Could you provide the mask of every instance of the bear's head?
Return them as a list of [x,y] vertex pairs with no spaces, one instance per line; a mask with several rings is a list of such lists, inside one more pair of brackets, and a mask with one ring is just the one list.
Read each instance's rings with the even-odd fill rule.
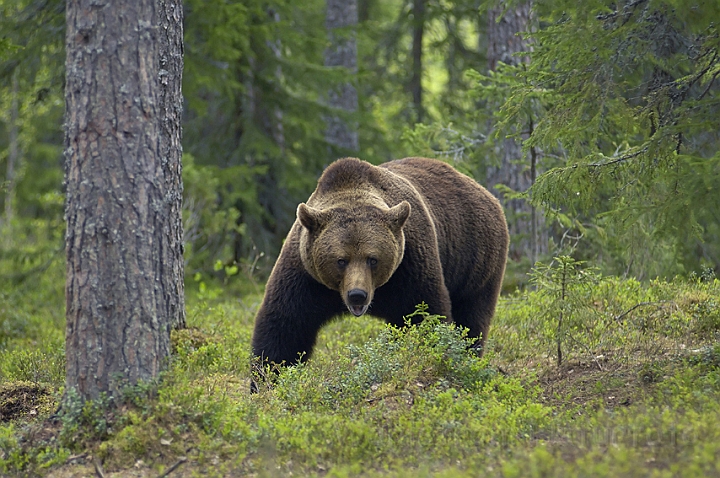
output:
[[354,205],[347,207],[342,206],[323,209],[312,208],[303,203],[298,206],[297,216],[302,227],[300,238],[300,255],[305,268],[313,278],[331,289],[339,291],[346,306],[356,317],[364,314],[372,302],[375,290],[387,282],[402,261],[405,244],[403,229],[411,210],[410,204],[405,200],[391,208],[370,205]]

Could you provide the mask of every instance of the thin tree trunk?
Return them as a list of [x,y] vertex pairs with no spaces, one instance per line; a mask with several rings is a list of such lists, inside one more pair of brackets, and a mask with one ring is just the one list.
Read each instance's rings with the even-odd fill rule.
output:
[[[357,49],[355,33],[338,32],[339,29],[356,28],[358,21],[357,0],[327,0],[326,25],[331,46],[325,51],[325,66],[343,67],[354,74],[357,70]],[[326,139],[330,144],[347,151],[357,151],[359,147],[358,129],[355,123],[339,116],[334,116],[327,119]],[[329,107],[342,111],[350,115],[358,110],[358,97],[356,88],[350,81],[331,90],[329,94]]]
[[67,272],[66,293],[66,391],[74,390],[84,399],[94,399],[105,393],[112,395],[125,385],[155,378],[165,366],[170,352],[170,329],[184,324],[181,200],[182,195],[180,129],[182,102],[180,91],[182,64],[182,5],[175,1],[151,0],[98,3],[92,0],[67,0],[66,65],[66,237]]
[[[241,214],[237,221],[238,226],[243,225],[247,227],[247,233],[235,231],[233,235],[233,260],[238,263],[258,251],[266,251],[279,247],[274,241],[285,235],[288,222],[283,216],[289,209],[282,204],[287,201],[287,195],[282,193],[278,178],[284,166],[286,146],[284,123],[284,114],[279,99],[283,94],[281,90],[283,82],[282,44],[279,39],[268,39],[263,35],[251,35],[250,47],[254,54],[246,58],[249,68],[243,70],[240,78],[244,86],[244,97],[239,105],[239,114],[243,119],[238,125],[237,137],[242,137],[249,128],[257,129],[277,146],[278,154],[270,153],[263,153],[263,158],[255,158],[256,161],[267,163],[268,169],[265,174],[258,176],[258,202],[274,221],[270,221],[245,214],[242,205],[238,205]],[[281,22],[280,13],[269,7],[265,10],[270,22]],[[268,82],[263,80],[265,72],[274,70],[275,80]],[[252,241],[248,244],[248,237],[252,237]]]
[[[273,108],[272,117],[267,121],[271,124],[267,125],[274,141],[280,150],[283,157],[285,157],[285,152],[286,146],[283,122],[283,111],[277,106]],[[276,39],[277,40],[268,42],[269,47],[278,61],[278,64],[275,70],[275,74],[278,84],[282,83],[283,74],[280,61],[282,57],[282,44],[280,40]],[[280,14],[270,9],[269,14],[275,22],[280,22]]]
[[[503,5],[489,10],[487,35],[488,53],[488,65],[490,70],[495,70],[499,62],[512,65],[528,61],[528,57],[515,54],[529,50],[527,43],[518,33],[526,31],[529,25],[531,4],[527,2],[505,11]],[[539,255],[547,251],[547,240],[548,234],[544,224],[544,216],[540,214],[525,199],[504,200],[509,229],[513,239],[510,246],[510,257],[515,260],[527,257],[533,265]],[[522,192],[528,190],[534,182],[537,172],[537,153],[534,149],[527,158],[523,155],[520,141],[508,137],[497,146],[497,154],[501,157],[500,166],[488,168],[487,183],[492,191],[503,201],[503,195],[493,188],[497,184],[503,184],[515,191]],[[526,137],[533,126],[529,123],[522,135]]]
[[424,29],[425,23],[425,0],[414,0],[413,7],[413,31],[412,54],[413,63],[412,64],[412,75],[410,83],[410,88],[412,95],[414,108],[416,115],[416,122],[421,123],[424,119],[422,79],[423,67],[422,61]]
[[358,0],[358,21],[361,23],[368,21],[370,18],[371,10],[375,9],[375,0]]
[[9,149],[6,173],[6,183],[7,185],[5,199],[5,224],[9,226],[13,216],[13,206],[15,193],[16,177],[15,171],[19,161],[18,129],[19,103],[18,70],[16,68],[12,75],[11,96],[11,105],[9,129]]

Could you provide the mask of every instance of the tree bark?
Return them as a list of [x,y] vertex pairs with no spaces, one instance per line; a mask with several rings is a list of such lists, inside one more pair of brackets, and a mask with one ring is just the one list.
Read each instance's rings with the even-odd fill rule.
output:
[[171,327],[175,329],[185,328],[184,279],[184,235],[182,217],[182,200],[183,194],[182,171],[182,124],[183,112],[182,77],[184,64],[183,29],[183,9],[182,0],[156,0],[160,33],[158,44],[159,52],[159,119],[161,123],[160,160],[163,170],[162,175],[165,181],[165,197],[168,213],[166,217],[162,239],[167,241],[167,246],[162,249],[160,266],[164,269],[162,275],[172,279],[167,282],[166,298],[163,303],[167,306],[166,315],[170,321]]
[[[326,25],[331,46],[325,51],[325,66],[336,67],[343,67],[354,74],[357,70],[357,45],[354,33],[340,32],[341,29],[356,28],[358,21],[357,0],[327,0]],[[359,147],[357,124],[339,116],[332,116],[327,119],[326,139],[328,143],[346,151],[357,151]],[[356,88],[350,81],[331,90],[329,94],[329,107],[343,111],[350,115],[358,110],[358,97]]]
[[527,30],[530,19],[531,2],[527,2],[505,11],[503,5],[490,9],[488,19],[487,43],[488,47],[488,67],[494,71],[497,67],[497,63],[501,62],[511,65],[516,65],[528,61],[528,57],[518,56],[514,54],[529,50],[527,42],[518,34]]
[[67,0],[65,157],[66,161],[66,245],[67,267],[66,298],[66,391],[76,390],[82,399],[94,399],[105,393],[112,396],[125,385],[155,378],[164,367],[170,354],[170,328],[185,325],[183,277],[181,203],[182,198],[180,123],[182,112],[181,81],[182,65],[182,4],[174,0],[154,0],[99,2],[92,0]]
[[[494,194],[504,203],[508,221],[508,225],[512,238],[509,254],[514,261],[527,257],[533,265],[540,255],[547,252],[548,233],[544,224],[544,216],[540,214],[524,199],[503,200],[503,195],[493,187],[498,184],[503,184],[518,192],[527,191],[535,181],[537,166],[537,155],[534,150],[527,157],[523,157],[521,143],[513,138],[505,138],[497,147],[497,154],[501,158],[500,166],[488,168],[487,183]],[[487,35],[488,53],[488,68],[495,71],[499,62],[511,65],[517,65],[528,60],[527,56],[518,56],[517,53],[529,50],[528,43],[517,33],[527,31],[530,20],[531,3],[527,2],[505,11],[503,5],[489,10]],[[522,136],[526,138],[533,124],[527,124]]]
[[421,123],[424,117],[422,79],[423,67],[422,61],[424,29],[425,23],[425,0],[414,0],[413,7],[413,30],[412,53],[412,74],[410,82],[410,88],[412,95],[414,108],[416,116],[415,118],[416,122]]

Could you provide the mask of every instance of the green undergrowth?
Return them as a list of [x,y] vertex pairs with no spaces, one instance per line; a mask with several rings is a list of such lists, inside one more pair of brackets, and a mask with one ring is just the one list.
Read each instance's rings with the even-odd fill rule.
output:
[[[174,358],[159,381],[128,388],[120,398],[84,403],[71,399],[58,414],[55,409],[62,391],[62,326],[57,317],[61,296],[41,302],[12,290],[4,297],[15,297],[17,308],[0,306],[5,334],[0,352],[1,379],[0,474],[71,476],[118,472],[154,477],[174,467],[171,476],[391,476],[395,477],[550,476],[720,476],[720,354],[720,281],[711,278],[643,283],[628,279],[604,278],[559,261],[545,269],[536,289],[502,298],[482,359],[469,349],[465,332],[418,308],[426,318],[420,325],[395,329],[371,318],[344,317],[323,328],[311,361],[285,370],[250,395],[250,337],[260,294],[234,296],[221,290],[188,296],[188,329],[173,333]],[[32,329],[13,330],[25,317]]]

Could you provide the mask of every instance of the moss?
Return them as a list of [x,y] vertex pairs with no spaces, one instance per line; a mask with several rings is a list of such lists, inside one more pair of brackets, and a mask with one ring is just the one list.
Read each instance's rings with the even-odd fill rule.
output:
[[[541,290],[502,299],[483,359],[469,352],[463,331],[430,316],[418,326],[393,328],[366,317],[348,317],[330,324],[321,332],[313,359],[301,366],[283,369],[275,381],[255,395],[249,394],[250,360],[249,342],[258,296],[243,297],[243,303],[219,293],[212,304],[189,300],[189,329],[172,334],[176,352],[160,382],[131,387],[111,409],[106,402],[80,404],[65,411],[55,428],[37,426],[33,433],[26,425],[30,408],[0,429],[0,472],[8,475],[62,473],[83,469],[94,473],[94,460],[98,459],[106,473],[133,471],[156,476],[187,457],[176,473],[222,476],[427,476],[476,476],[479,469],[487,476],[717,476],[715,460],[720,442],[720,353],[712,333],[700,334],[698,325],[713,319],[712,298],[720,296],[720,283],[692,281],[650,282],[604,278],[587,289],[587,302],[578,313],[563,365],[558,367],[552,353],[554,343],[540,312],[548,303]],[[18,357],[30,355],[43,347],[23,344],[0,356],[0,370],[29,370]],[[54,399],[54,385],[13,381],[4,385],[24,384],[28,402]]]
[[17,421],[27,422],[36,420],[41,417],[45,418],[53,411],[56,405],[54,397],[54,391],[48,386],[29,382],[19,381],[14,382],[7,382],[0,385],[0,422]]
[[191,350],[196,350],[214,340],[214,339],[211,335],[204,332],[200,329],[196,327],[190,327],[178,330],[173,330],[171,333],[171,343],[173,353],[178,353],[182,350],[186,351]]

